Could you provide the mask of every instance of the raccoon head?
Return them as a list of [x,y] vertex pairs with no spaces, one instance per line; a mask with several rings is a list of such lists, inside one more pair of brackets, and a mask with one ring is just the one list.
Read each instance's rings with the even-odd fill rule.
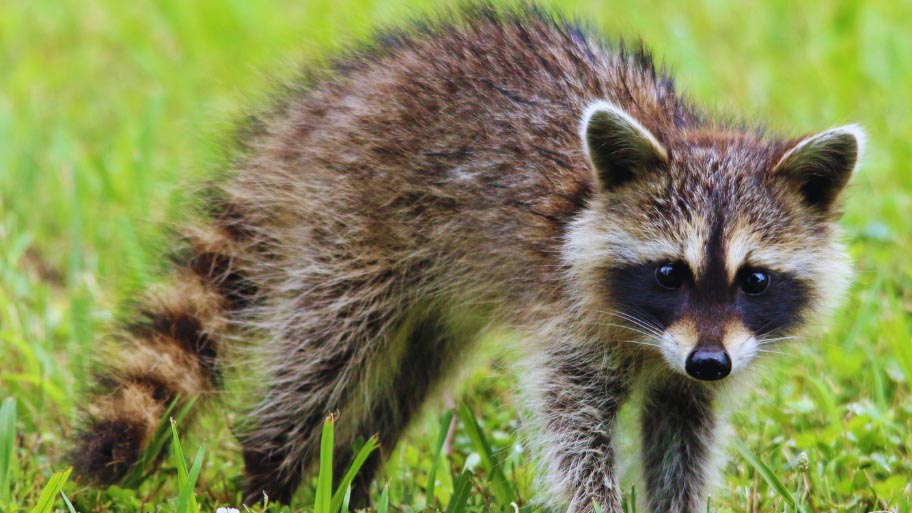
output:
[[851,269],[837,227],[840,195],[857,166],[865,135],[857,126],[845,126],[795,140],[772,139],[757,132],[669,124],[652,132],[620,107],[600,100],[587,109],[582,120],[582,144],[593,173],[593,191],[588,207],[569,226],[563,256],[578,286],[587,320],[611,333],[612,343],[632,342],[628,347],[659,352],[672,369],[700,380],[719,380],[742,368],[773,345],[796,336],[802,328],[830,312],[847,287]]

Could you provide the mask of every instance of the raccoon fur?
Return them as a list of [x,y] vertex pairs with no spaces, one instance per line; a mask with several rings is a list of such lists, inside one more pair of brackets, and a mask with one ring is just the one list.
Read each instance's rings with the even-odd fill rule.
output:
[[643,474],[650,512],[704,512],[723,392],[736,389],[762,351],[797,335],[832,310],[847,286],[850,268],[837,224],[840,195],[857,166],[864,133],[850,125],[800,137],[784,137],[710,115],[677,93],[671,79],[640,46],[606,43],[595,34],[533,7],[496,8],[475,5],[448,18],[385,34],[288,88],[273,108],[256,119],[242,137],[243,155],[206,196],[209,213],[186,230],[170,278],[144,300],[135,321],[127,324],[91,403],[77,451],[77,469],[103,483],[117,482],[138,460],[170,402],[217,394],[226,364],[242,368],[246,360],[226,356],[241,352],[266,363],[255,376],[264,386],[240,433],[248,502],[267,496],[286,503],[317,460],[322,421],[331,411],[340,414],[335,440],[336,462],[349,462],[354,441],[377,433],[383,451],[362,470],[354,492],[363,498],[374,474],[423,403],[470,353],[479,334],[493,326],[508,327],[517,337],[519,387],[526,402],[528,443],[538,456],[543,501],[574,512],[621,512],[613,439],[618,408],[635,392],[643,398],[640,411]]

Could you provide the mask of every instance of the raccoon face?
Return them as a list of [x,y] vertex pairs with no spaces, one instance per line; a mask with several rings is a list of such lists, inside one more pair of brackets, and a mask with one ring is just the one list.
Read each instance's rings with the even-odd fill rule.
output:
[[583,145],[594,173],[594,192],[588,208],[569,227],[563,255],[583,297],[583,307],[591,320],[616,342],[659,352],[671,368],[698,380],[719,380],[745,367],[751,360],[781,341],[792,339],[809,321],[820,319],[833,308],[847,286],[850,270],[837,225],[839,196],[856,167],[864,135],[856,126],[837,128],[794,141],[769,140],[755,133],[689,127],[655,135],[627,113],[611,103],[597,102],[584,113],[582,133]]

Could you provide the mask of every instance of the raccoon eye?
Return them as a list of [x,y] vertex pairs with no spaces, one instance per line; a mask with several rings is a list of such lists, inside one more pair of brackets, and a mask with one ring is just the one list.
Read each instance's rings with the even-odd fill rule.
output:
[[677,289],[682,285],[685,280],[687,275],[687,271],[683,263],[679,262],[662,264],[656,268],[655,275],[657,283],[664,288],[671,290]]
[[740,280],[740,287],[746,294],[753,295],[760,295],[768,289],[771,279],[770,274],[766,271],[755,269],[747,269],[741,273]]

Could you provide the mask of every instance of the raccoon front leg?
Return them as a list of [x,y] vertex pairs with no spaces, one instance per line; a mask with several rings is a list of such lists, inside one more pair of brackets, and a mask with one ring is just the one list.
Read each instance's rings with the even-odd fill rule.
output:
[[538,416],[540,448],[545,472],[543,483],[558,500],[569,501],[569,513],[591,513],[594,509],[593,504],[598,503],[604,513],[621,513],[621,496],[615,472],[615,452],[613,441],[617,414],[621,404],[627,397],[631,370],[598,349],[591,353],[571,350],[562,350],[546,356],[544,376],[534,376],[539,382],[532,385],[538,390],[537,404],[533,405],[533,415]]
[[647,389],[641,417],[644,476],[646,481],[649,511],[656,513],[693,513],[705,511],[707,471],[715,425],[713,405],[713,395],[707,386],[682,376],[674,375],[654,383]]

